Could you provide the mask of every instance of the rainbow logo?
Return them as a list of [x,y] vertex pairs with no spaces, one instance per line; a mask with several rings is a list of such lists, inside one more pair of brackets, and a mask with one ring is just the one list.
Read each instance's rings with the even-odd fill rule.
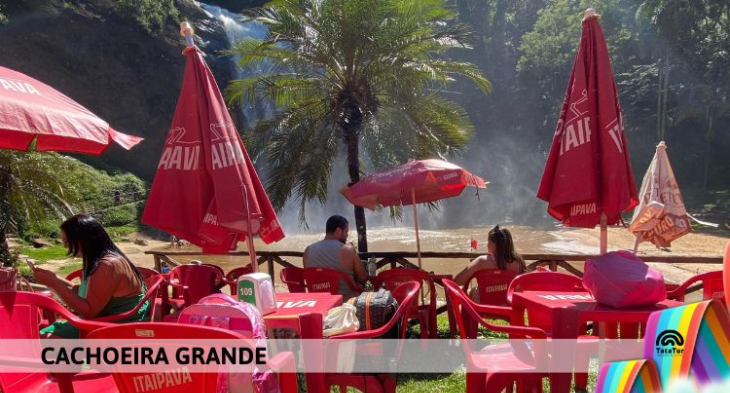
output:
[[710,300],[652,313],[647,323],[644,352],[645,360],[634,360],[610,363],[603,365],[600,371],[596,389],[596,393],[656,393],[669,386],[670,381],[686,379],[692,375],[699,385],[722,382],[730,376],[730,317],[723,303],[718,300]]
[[596,393],[654,393],[661,390],[659,378],[655,364],[650,360],[631,360],[619,362],[607,363],[601,369],[598,377]]
[[718,301],[707,301],[665,310],[651,315],[647,324],[647,331],[644,354],[645,358],[654,360],[663,385],[667,387],[670,380],[681,377],[689,377],[691,371],[699,384],[721,381],[730,375],[730,343],[727,338],[730,333],[730,318],[723,304]]

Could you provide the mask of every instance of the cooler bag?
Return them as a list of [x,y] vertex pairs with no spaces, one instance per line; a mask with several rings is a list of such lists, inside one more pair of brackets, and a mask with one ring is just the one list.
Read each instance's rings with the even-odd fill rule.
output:
[[[358,297],[349,299],[347,303],[355,306],[360,331],[377,329],[387,324],[393,316],[398,306],[397,302],[390,292],[382,288],[376,292],[363,292]],[[397,328],[395,332],[395,337],[397,337]],[[392,335],[392,330],[388,335]]]
[[585,270],[583,280],[583,285],[593,296],[598,303],[616,308],[635,307],[655,304],[666,299],[667,293],[663,277],[661,273],[645,264],[642,260],[632,253],[627,251],[608,252],[596,259],[586,261]]

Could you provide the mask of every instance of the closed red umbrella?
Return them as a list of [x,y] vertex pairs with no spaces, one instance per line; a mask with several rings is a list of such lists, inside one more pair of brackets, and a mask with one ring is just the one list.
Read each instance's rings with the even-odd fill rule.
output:
[[629,211],[638,204],[638,196],[630,163],[619,101],[606,44],[597,15],[589,8],[583,22],[582,35],[562,109],[537,196],[549,203],[548,212],[567,226],[593,228],[601,222],[601,254],[606,251],[606,225],[620,222],[622,212]]
[[434,159],[412,160],[405,164],[373,173],[353,185],[343,187],[341,193],[353,204],[375,210],[375,206],[413,205],[418,255],[418,262],[420,268],[420,241],[418,233],[418,218],[415,204],[431,202],[460,195],[466,186],[485,188],[487,183],[481,178],[470,173],[457,165],[445,161]]
[[159,228],[199,246],[207,253],[225,253],[236,248],[237,242],[247,239],[253,269],[257,270],[251,236],[259,235],[266,244],[283,239],[284,234],[276,215],[230,116],[213,76],[202,57],[202,53],[190,40],[184,52],[187,62],[182,87],[173,119],[142,218],[142,223]]
[[142,140],[142,138],[121,133],[111,128],[109,124],[76,102],[53,88],[22,73],[0,66],[0,148],[27,150],[32,142],[36,141],[35,150],[40,151],[53,151],[72,152],[98,155],[108,148],[111,143],[115,142],[126,149],[130,149]]

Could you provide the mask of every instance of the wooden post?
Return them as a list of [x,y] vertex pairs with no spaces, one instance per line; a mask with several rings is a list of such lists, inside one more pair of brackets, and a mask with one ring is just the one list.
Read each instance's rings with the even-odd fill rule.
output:
[[153,254],[154,256],[154,260],[155,270],[159,272],[161,272],[161,262],[158,254]]

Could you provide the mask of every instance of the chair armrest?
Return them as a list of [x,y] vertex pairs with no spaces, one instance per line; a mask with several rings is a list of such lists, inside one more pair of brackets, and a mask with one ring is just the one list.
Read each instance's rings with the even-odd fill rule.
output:
[[81,331],[84,332],[90,332],[96,329],[113,326],[113,324],[83,319],[74,314],[62,306],[54,300],[48,297],[40,295],[34,295],[34,302],[39,307],[59,315]]
[[268,368],[275,372],[278,378],[281,392],[296,392],[298,389],[297,372],[295,360],[293,354],[290,352],[281,352],[274,357],[268,360],[267,363]]
[[[173,289],[179,289],[181,290],[183,294],[183,298],[186,306],[188,306],[192,304],[190,297],[189,291],[189,287],[186,285],[181,284],[176,282],[171,282],[167,285],[169,285],[173,287]],[[174,294],[174,290],[173,291],[173,296]]]
[[512,307],[498,306],[479,304],[474,304],[473,306],[475,310],[481,314],[498,315],[507,317],[511,317],[513,313]]

